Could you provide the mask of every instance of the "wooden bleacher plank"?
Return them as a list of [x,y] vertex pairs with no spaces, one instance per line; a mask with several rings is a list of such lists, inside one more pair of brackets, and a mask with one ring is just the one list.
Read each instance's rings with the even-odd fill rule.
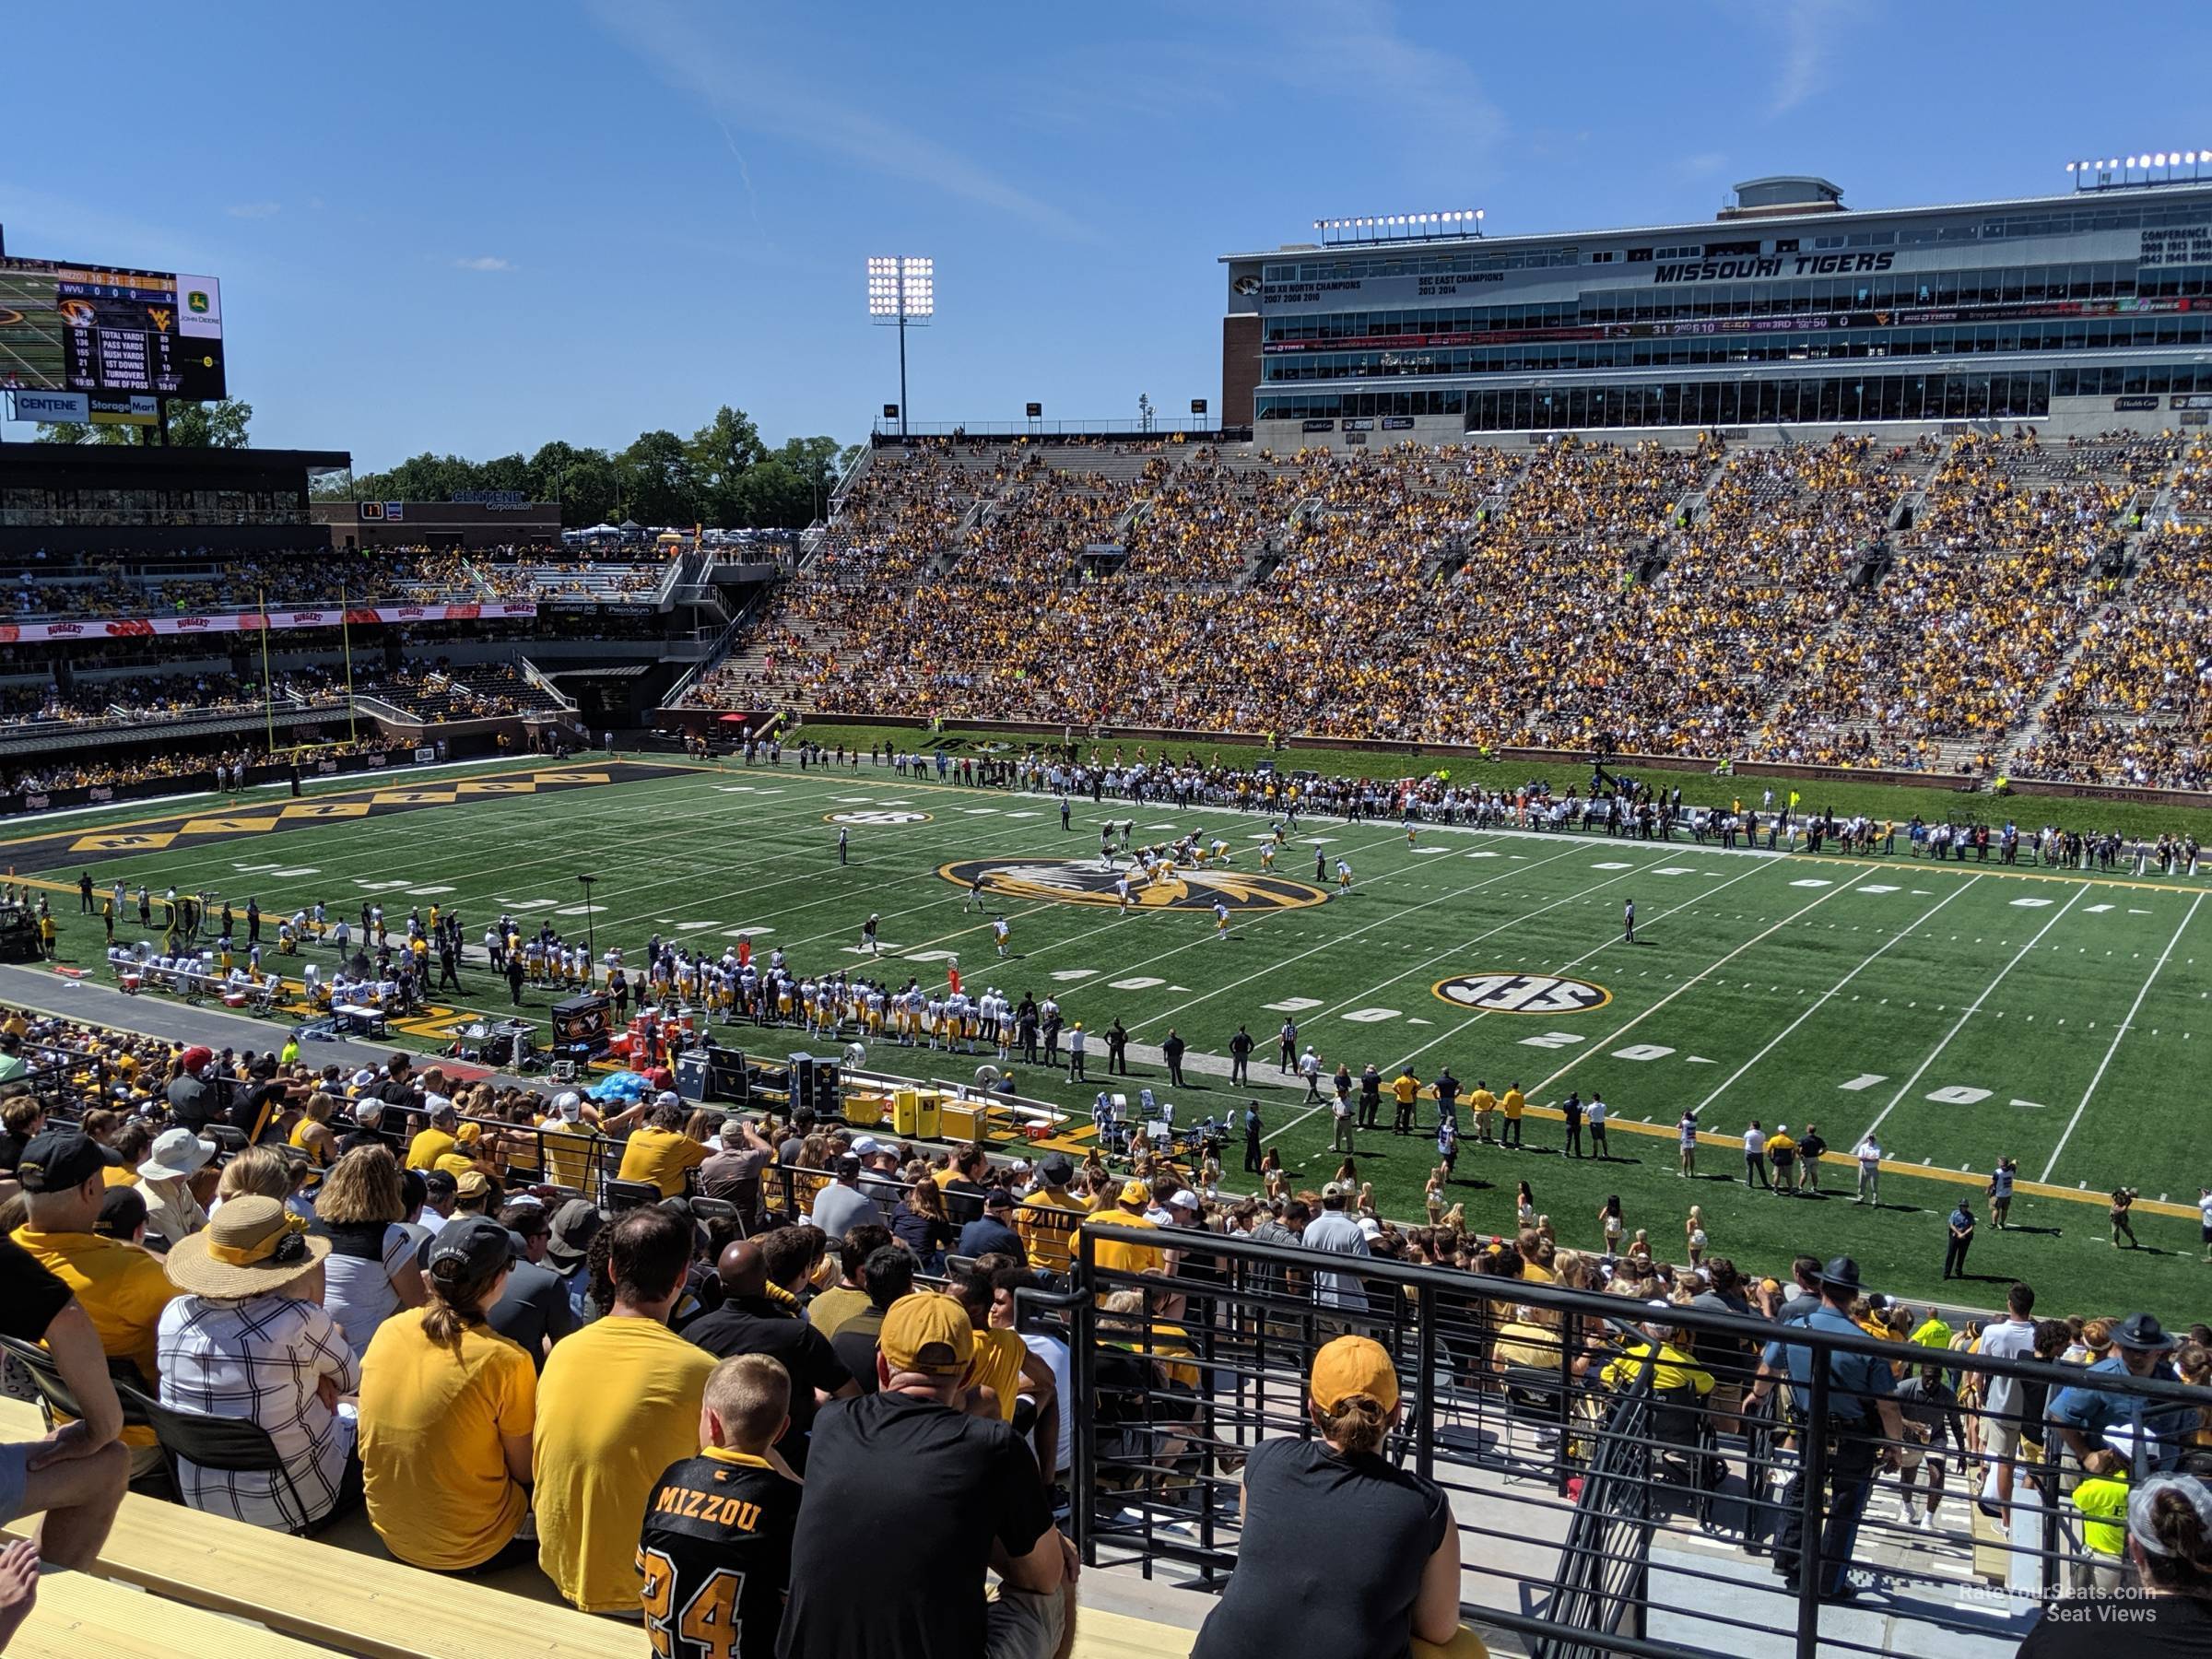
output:
[[161,1600],[107,1581],[76,1572],[48,1572],[41,1578],[36,1606],[6,1648],[10,1659],[81,1659],[91,1653],[106,1659],[306,1659],[324,1650],[261,1628]]
[[1100,1610],[1079,1607],[1071,1659],[1186,1659],[1195,1640],[1196,1631]]
[[[641,1659],[650,1650],[643,1630],[321,1542],[289,1536],[135,1494],[127,1497],[98,1565],[98,1576],[132,1584],[185,1606],[251,1620],[301,1641],[371,1659],[533,1659],[556,1653],[587,1659]],[[38,1439],[45,1431],[37,1406],[0,1396],[0,1441]],[[27,1536],[29,1517],[0,1530]]]

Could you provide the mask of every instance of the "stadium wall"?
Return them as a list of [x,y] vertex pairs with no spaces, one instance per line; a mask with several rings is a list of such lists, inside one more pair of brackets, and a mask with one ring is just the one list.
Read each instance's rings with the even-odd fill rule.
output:
[[[2049,416],[2006,419],[1740,426],[1717,429],[1724,439],[1758,447],[1825,443],[1834,437],[1871,435],[1877,442],[1909,444],[1924,436],[1949,438],[1971,432],[2001,433],[2031,429],[2043,441],[2086,439],[2118,430],[2156,433],[2206,424],[2207,411],[2137,410],[2114,406],[2130,400],[2103,397],[2053,398]],[[1282,455],[1307,447],[1340,451],[1384,447],[1410,440],[1429,446],[1481,443],[1512,448],[1547,442],[1571,433],[1583,440],[1627,444],[1650,442],[1689,449],[1711,429],[1700,427],[1587,427],[1524,431],[1467,431],[1459,415],[1397,418],[1407,423],[1384,431],[1382,418],[1333,418],[1324,421],[1262,420],[1253,426],[1253,445]]]
[[[1477,746],[1356,739],[1299,734],[1283,738],[1283,754],[1294,758],[1300,748],[1320,748],[1373,755],[1442,759],[1500,759],[1533,766],[1589,766],[1592,751],[1510,747],[1486,750]],[[1190,745],[1253,742],[1265,734],[1091,724],[956,718],[961,729],[1056,741],[1134,741]],[[1846,783],[1872,783],[1979,793],[1983,780],[1966,774],[1897,769],[1841,768],[1735,759],[1727,776]],[[2013,795],[2126,801],[2201,809],[2212,805],[2212,794],[2182,790],[2080,784],[2059,781],[2006,780]],[[1608,757],[1608,768],[1626,772],[1654,771],[1712,774],[1723,756],[1616,754]],[[812,710],[789,712],[809,722],[913,732],[917,722],[901,716]],[[785,728],[794,737],[804,725]]]

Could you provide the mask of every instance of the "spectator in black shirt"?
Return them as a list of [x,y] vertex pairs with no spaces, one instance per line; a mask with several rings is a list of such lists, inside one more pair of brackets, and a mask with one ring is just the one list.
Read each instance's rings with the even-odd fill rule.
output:
[[970,1146],[959,1148],[953,1154],[952,1162],[955,1173],[942,1187],[947,1220],[957,1229],[983,1217],[986,1191],[982,1180],[988,1172],[988,1158],[981,1147]]
[[1011,1223],[1016,1206],[1013,1195],[1004,1187],[994,1187],[983,1196],[983,1216],[963,1226],[956,1249],[959,1255],[973,1258],[990,1254],[1006,1254],[1027,1265],[1027,1250]]
[[356,1127],[339,1138],[340,1156],[366,1146],[381,1146],[392,1150],[393,1143],[382,1131],[381,1126],[385,1110],[382,1101],[371,1100],[357,1103],[353,1112]]
[[888,1244],[874,1250],[861,1265],[861,1276],[869,1296],[869,1309],[847,1321],[830,1339],[833,1349],[864,1394],[877,1390],[877,1345],[885,1315],[892,1305],[913,1290],[914,1259],[902,1245]]
[[510,1201],[500,1208],[498,1218],[514,1239],[514,1259],[504,1291],[485,1316],[493,1329],[521,1346],[542,1371],[550,1346],[577,1330],[577,1323],[565,1280],[545,1260],[551,1235],[550,1219],[542,1203],[529,1198]]
[[[701,1453],[666,1469],[646,1501],[638,1562],[642,1578],[642,1613],[655,1651],[687,1654],[705,1651],[732,1654],[732,1659],[772,1659],[788,1578],[791,1545],[804,1489],[772,1465],[771,1449],[785,1429],[790,1382],[782,1369],[764,1356],[747,1355],[725,1360],[709,1376],[702,1391]],[[719,1607],[722,1643],[694,1641],[703,1609]],[[718,1622],[711,1612],[702,1620],[711,1627]]]
[[1461,1564],[1457,1532],[1447,1496],[1432,1483],[1393,1465],[1381,1454],[1383,1442],[1401,1417],[1398,1380],[1387,1351],[1368,1338],[1344,1335],[1325,1345],[1314,1358],[1307,1407],[1320,1436],[1265,1440],[1251,1453],[1243,1477],[1244,1535],[1228,1590],[1208,1616],[1192,1650],[1193,1659],[1279,1659],[1287,1653],[1329,1654],[1332,1659],[1404,1659],[1416,1640],[1454,1655],[1479,1653],[1480,1641],[1458,1624]]
[[[830,1406],[819,1419],[794,1550],[791,1595],[778,1642],[779,1659],[845,1659],[855,1653],[898,1654],[900,1659],[1046,1659],[1063,1650],[1073,1617],[1075,1554],[1053,1523],[1035,1460],[1009,1424],[964,1414],[959,1406],[975,1335],[962,1305],[942,1294],[918,1293],[902,1298],[887,1312],[878,1341],[878,1394]],[[852,1581],[853,1539],[868,1539],[865,1591]],[[1001,1575],[1001,1594],[987,1604],[983,1594],[986,1569]]]
[[26,1095],[8,1100],[0,1109],[0,1173],[14,1177],[24,1148],[44,1125],[47,1114],[44,1104],[35,1098]]
[[792,1379],[791,1426],[779,1447],[794,1472],[804,1474],[808,1457],[808,1439],[819,1403],[857,1394],[859,1389],[826,1338],[800,1316],[794,1299],[771,1281],[769,1262],[759,1244],[744,1240],[726,1246],[716,1265],[724,1297],[721,1306],[683,1326],[685,1337],[721,1359],[743,1353],[764,1353],[779,1360]]
[[2197,1453],[2185,1463],[2183,1474],[2153,1476],[2130,1494],[2125,1518],[2126,1551],[2133,1594],[2074,1596],[2051,1605],[2018,1649],[2019,1659],[2106,1659],[2117,1653],[2134,1659],[2192,1659],[2212,1650],[2212,1491],[2203,1472],[2212,1462]]
[[45,1343],[63,1379],[87,1413],[36,1441],[0,1445],[0,1524],[44,1512],[37,1540],[41,1559],[49,1566],[89,1572],[120,1506],[129,1476],[130,1455],[118,1439],[124,1419],[100,1334],[65,1283],[12,1239],[0,1234],[0,1333],[22,1341]]

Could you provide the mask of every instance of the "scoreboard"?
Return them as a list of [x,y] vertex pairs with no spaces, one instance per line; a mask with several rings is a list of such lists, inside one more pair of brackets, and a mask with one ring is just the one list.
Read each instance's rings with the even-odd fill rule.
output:
[[219,284],[213,277],[24,259],[0,259],[0,387],[39,391],[147,394],[193,400],[220,400],[226,394]]

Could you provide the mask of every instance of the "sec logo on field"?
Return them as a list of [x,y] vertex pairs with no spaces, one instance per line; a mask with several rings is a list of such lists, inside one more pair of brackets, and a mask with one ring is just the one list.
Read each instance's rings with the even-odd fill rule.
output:
[[1555,1016],[1586,1011],[1603,1006],[1611,1000],[1611,993],[1603,987],[1584,981],[1544,975],[1502,972],[1479,975],[1459,976],[1438,982],[1431,989],[1439,998],[1455,1006],[1494,1013]]
[[932,815],[923,811],[886,809],[857,809],[825,815],[824,821],[841,825],[880,827],[904,825],[930,821]]

